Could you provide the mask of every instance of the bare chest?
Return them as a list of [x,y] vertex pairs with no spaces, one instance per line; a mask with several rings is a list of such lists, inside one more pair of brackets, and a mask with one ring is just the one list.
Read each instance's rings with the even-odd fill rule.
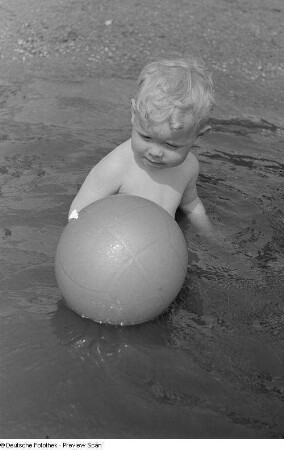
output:
[[173,216],[174,216],[179,205],[184,191],[187,185],[188,181],[184,175],[183,171],[177,168],[165,169],[160,169],[152,171],[148,171],[136,165],[132,165],[132,167],[125,173],[122,185],[118,193],[141,196],[158,204]]

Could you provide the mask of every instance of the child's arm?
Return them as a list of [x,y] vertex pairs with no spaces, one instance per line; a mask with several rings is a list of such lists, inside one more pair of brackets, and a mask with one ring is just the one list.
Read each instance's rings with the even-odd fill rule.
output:
[[113,151],[104,158],[89,172],[78,193],[71,204],[68,216],[68,219],[77,218],[80,210],[97,200],[116,193],[119,189],[122,183],[123,163],[123,159],[117,151]]
[[199,165],[198,161],[194,157],[194,166],[191,178],[183,195],[180,205],[181,209],[191,223],[198,234],[205,237],[210,238],[214,233],[214,229],[206,213],[205,209],[201,200],[198,196],[197,192],[196,183],[198,177],[199,171]]

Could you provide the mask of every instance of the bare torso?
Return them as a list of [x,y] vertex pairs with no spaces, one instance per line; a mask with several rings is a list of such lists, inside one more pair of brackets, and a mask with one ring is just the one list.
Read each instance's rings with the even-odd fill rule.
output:
[[101,198],[118,193],[132,195],[136,195],[153,201],[164,209],[174,217],[177,209],[181,202],[184,205],[191,202],[197,197],[196,188],[196,180],[198,173],[198,162],[194,155],[189,152],[184,161],[179,166],[158,168],[146,166],[140,158],[136,156],[132,149],[130,139],[116,148],[100,161],[89,173],[75,198],[72,203],[69,212],[69,218],[74,210],[78,212],[89,204]]
[[173,216],[180,203],[183,194],[190,180],[191,175],[190,162],[194,156],[189,154],[186,160],[180,165],[176,167],[159,169],[146,167],[142,162],[136,159],[131,148],[130,140],[121,145],[117,150],[121,151],[126,164],[121,186],[118,192],[124,194],[128,194],[140,196],[151,200],[159,205]]

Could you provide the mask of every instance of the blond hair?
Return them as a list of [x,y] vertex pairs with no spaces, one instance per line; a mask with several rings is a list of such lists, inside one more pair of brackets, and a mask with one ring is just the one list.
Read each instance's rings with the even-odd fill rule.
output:
[[169,121],[170,127],[176,129],[188,126],[198,129],[205,123],[208,118],[214,102],[213,89],[213,85],[210,72],[207,69],[202,61],[196,58],[190,57],[186,58],[164,59],[147,64],[141,72],[137,82],[136,109],[141,114],[147,119],[153,122],[160,123],[164,121]]

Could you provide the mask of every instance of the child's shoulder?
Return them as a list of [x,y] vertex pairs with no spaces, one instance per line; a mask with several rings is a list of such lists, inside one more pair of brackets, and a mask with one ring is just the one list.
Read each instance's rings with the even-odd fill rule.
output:
[[119,145],[110,152],[107,156],[114,159],[125,162],[129,159],[131,151],[131,141],[129,138],[128,140]]
[[198,175],[199,171],[199,162],[197,158],[193,153],[189,152],[184,162],[183,163],[183,167],[184,169],[190,176],[191,177],[195,175]]
[[130,140],[128,140],[119,145],[114,149],[107,154],[100,162],[102,165],[114,164],[117,166],[121,166],[125,164],[129,158]]

